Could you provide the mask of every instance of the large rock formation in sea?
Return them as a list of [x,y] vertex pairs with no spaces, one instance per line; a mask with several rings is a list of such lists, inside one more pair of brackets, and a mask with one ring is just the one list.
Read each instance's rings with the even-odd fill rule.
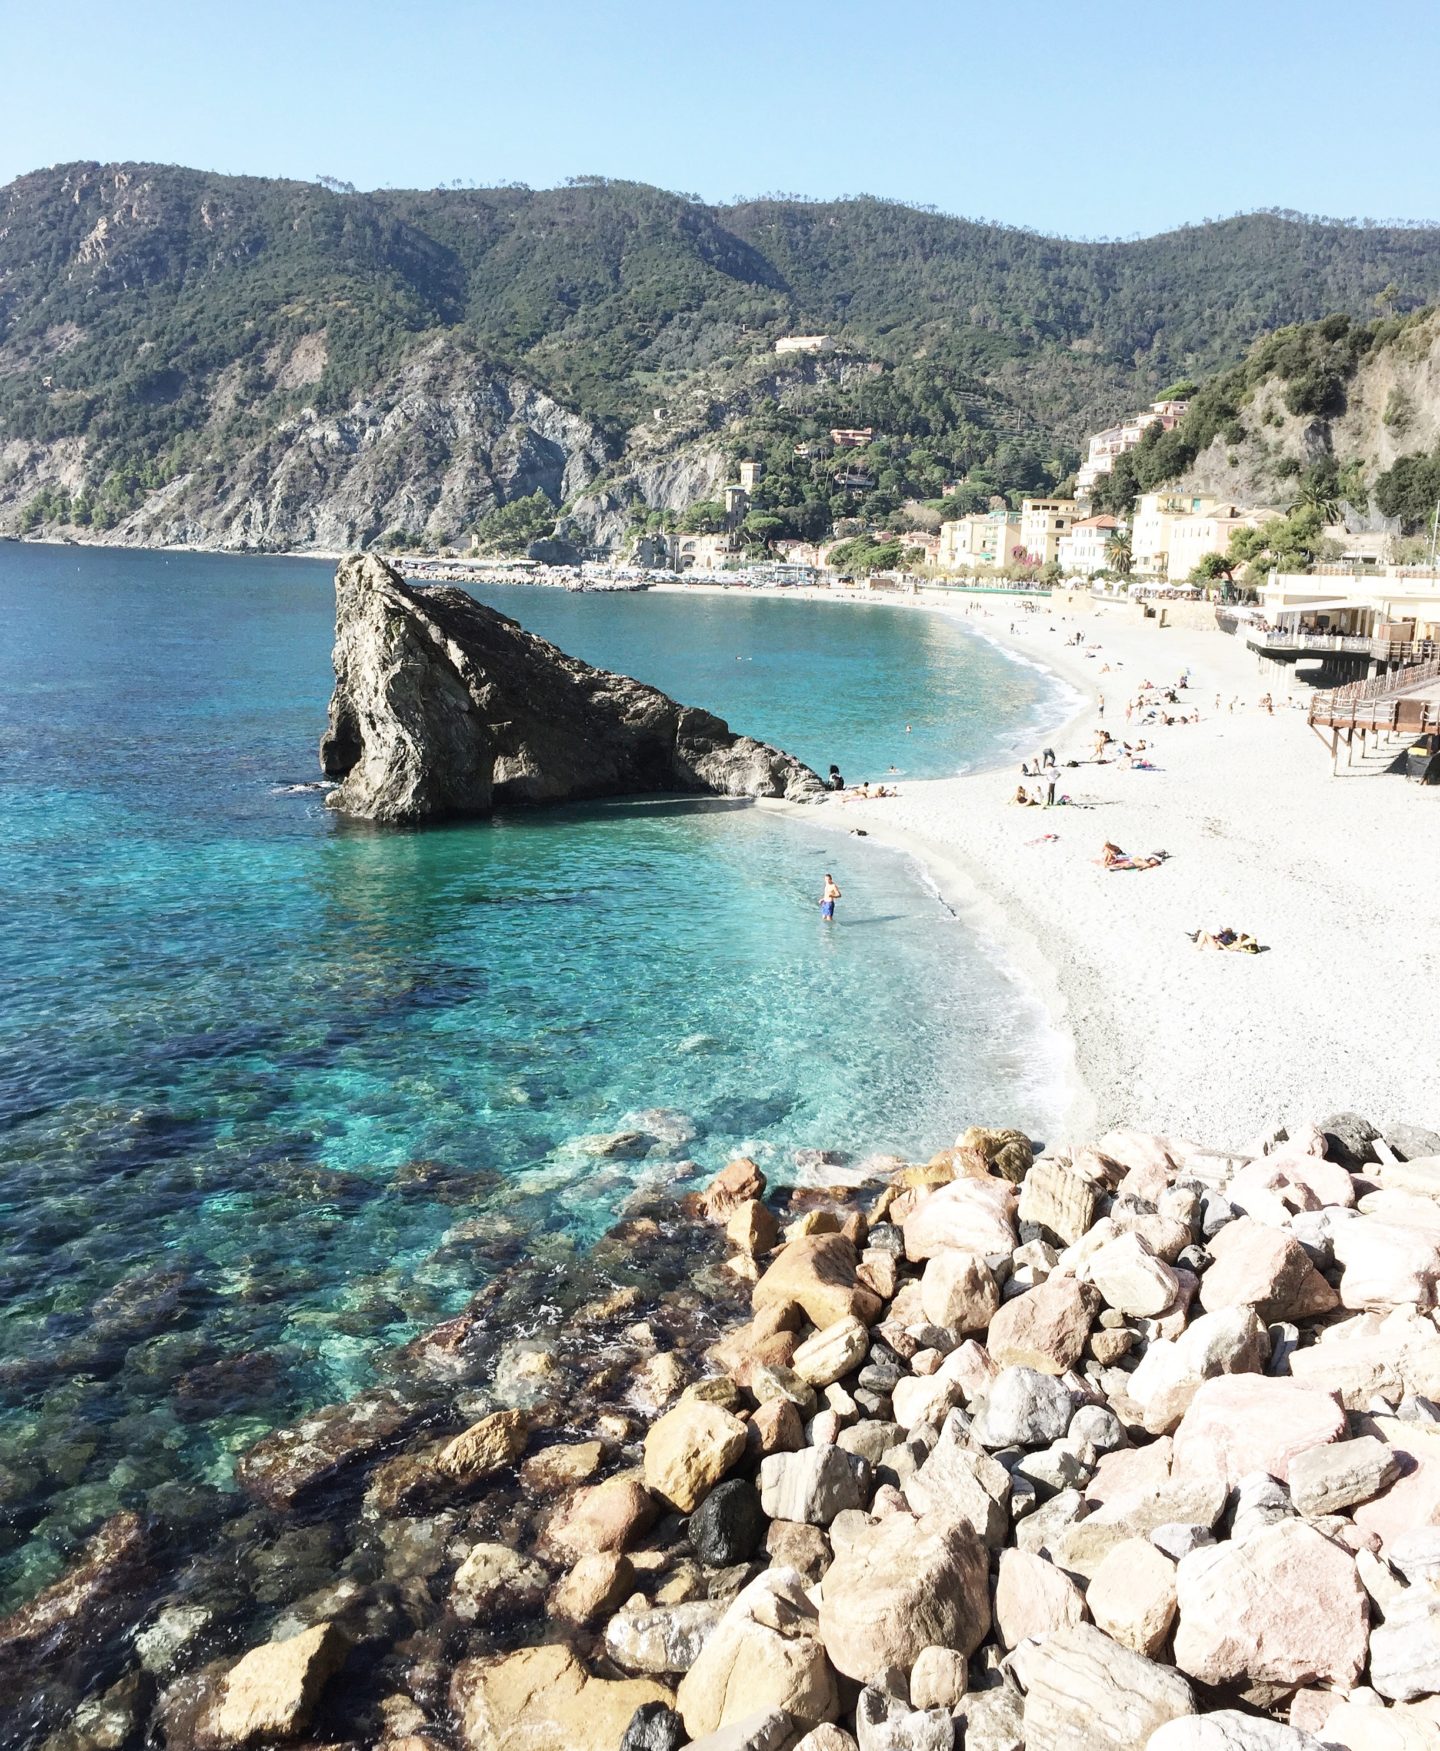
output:
[[814,771],[778,749],[732,732],[723,720],[705,711],[679,704],[657,689],[579,661],[454,587],[412,588],[374,554],[344,559],[336,573],[335,688],[320,752],[322,770],[340,782],[329,805],[350,816],[397,824],[488,814],[496,805],[549,803],[647,793],[690,793],[809,801],[823,798],[824,788]]

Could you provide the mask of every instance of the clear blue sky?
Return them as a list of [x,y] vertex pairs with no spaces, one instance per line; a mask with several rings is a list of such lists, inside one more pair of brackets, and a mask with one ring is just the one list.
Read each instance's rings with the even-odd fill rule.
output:
[[171,0],[0,0],[0,42],[8,66],[0,115],[0,180],[70,159],[169,161],[230,172],[345,179],[363,187],[516,180],[543,187],[580,173],[639,179],[719,201],[772,190],[826,196],[867,191],[1071,235],[1125,235],[1272,204],[1335,216],[1440,217],[1434,166],[1440,154],[1440,34],[1434,0],[1284,0],[975,4],[970,0],[832,0],[819,4],[566,0],[389,0],[244,0],[229,6]]

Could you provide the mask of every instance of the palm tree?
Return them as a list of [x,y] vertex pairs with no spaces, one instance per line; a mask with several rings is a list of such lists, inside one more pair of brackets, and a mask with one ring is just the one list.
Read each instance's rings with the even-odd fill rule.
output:
[[1300,487],[1296,499],[1289,507],[1291,514],[1303,510],[1312,510],[1318,512],[1324,524],[1328,525],[1340,522],[1342,515],[1342,502],[1331,487],[1313,482],[1308,482]]
[[1130,575],[1133,565],[1133,555],[1130,536],[1124,528],[1111,531],[1106,543],[1106,557],[1109,568],[1122,577]]

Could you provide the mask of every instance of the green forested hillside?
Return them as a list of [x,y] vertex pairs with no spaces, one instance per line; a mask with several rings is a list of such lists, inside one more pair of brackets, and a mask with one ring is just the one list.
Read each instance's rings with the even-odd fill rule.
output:
[[[319,185],[214,175],[175,167],[74,165],[33,173],[0,190],[0,516],[19,512],[24,493],[63,488],[77,520],[104,527],[182,477],[192,505],[264,474],[264,456],[298,417],[365,421],[368,400],[404,401],[397,374],[443,339],[448,367],[536,390],[584,423],[602,475],[712,436],[728,449],[767,448],[779,466],[797,439],[833,423],[873,424],[887,436],[866,510],[906,496],[935,497],[943,480],[973,476],[980,490],[1044,487],[1068,469],[1085,432],[1179,376],[1231,364],[1262,330],[1339,311],[1368,316],[1382,292],[1402,311],[1440,295],[1440,231],[1343,225],[1261,213],[1133,242],[1075,243],[868,199],[831,203],[761,201],[717,209],[642,185],[588,180],[563,188],[340,193]],[[843,351],[831,366],[775,361],[776,336],[810,328],[834,333]],[[827,483],[795,478],[792,523],[818,519]],[[507,471],[496,463],[466,503],[506,497]],[[516,482],[557,495],[551,476],[522,467]],[[439,530],[419,480],[409,496]]]
[[1440,496],[1440,308],[1358,323],[1336,314],[1315,323],[1287,326],[1258,341],[1243,361],[1201,384],[1184,419],[1167,433],[1153,427],[1096,487],[1097,505],[1124,514],[1138,493],[1174,484],[1308,516],[1316,535],[1323,524],[1345,523],[1351,531],[1384,529],[1394,537],[1394,558],[1416,558],[1428,552],[1427,539],[1411,550],[1411,538],[1428,535]]

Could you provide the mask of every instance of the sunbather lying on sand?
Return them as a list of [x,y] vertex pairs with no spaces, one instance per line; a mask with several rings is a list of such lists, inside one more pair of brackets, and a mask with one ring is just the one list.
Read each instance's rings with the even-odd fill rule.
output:
[[1161,852],[1139,857],[1134,857],[1124,852],[1119,846],[1107,841],[1103,846],[1101,859],[1094,860],[1102,867],[1108,870],[1147,870],[1159,866],[1168,854]]
[[1258,953],[1260,946],[1254,937],[1245,932],[1236,932],[1232,927],[1224,927],[1218,931],[1210,932],[1201,929],[1190,934],[1197,947],[1233,952]]

